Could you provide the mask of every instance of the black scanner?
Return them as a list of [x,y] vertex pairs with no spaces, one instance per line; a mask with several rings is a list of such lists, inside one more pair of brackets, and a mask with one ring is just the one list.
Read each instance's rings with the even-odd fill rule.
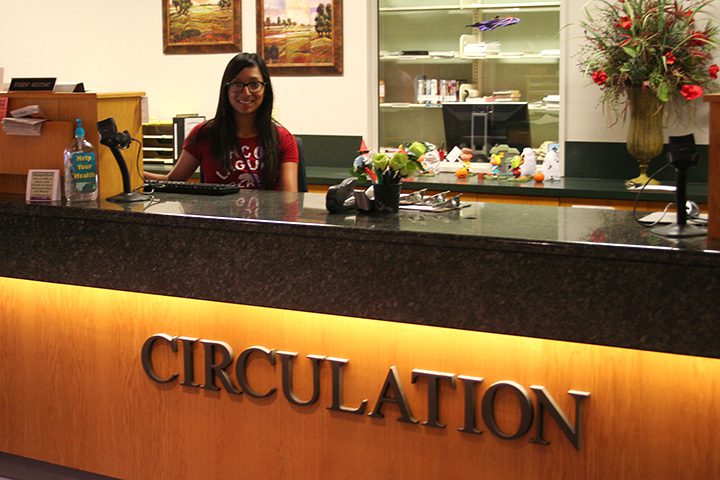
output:
[[326,197],[326,208],[331,213],[337,213],[352,210],[356,208],[355,200],[353,192],[355,187],[358,183],[357,179],[353,177],[348,177],[339,184],[329,187]]

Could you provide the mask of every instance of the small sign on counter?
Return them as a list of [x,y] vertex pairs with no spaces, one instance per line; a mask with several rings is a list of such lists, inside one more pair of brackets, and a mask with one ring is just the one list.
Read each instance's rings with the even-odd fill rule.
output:
[[26,202],[55,202],[60,200],[60,174],[59,170],[47,169],[32,169],[28,171],[26,190]]
[[41,78],[12,78],[8,91],[53,91],[55,85],[56,79],[51,77]]

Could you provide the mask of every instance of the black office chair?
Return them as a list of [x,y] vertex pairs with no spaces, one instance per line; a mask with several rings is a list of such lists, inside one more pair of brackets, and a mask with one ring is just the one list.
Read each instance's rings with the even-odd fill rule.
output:
[[295,138],[298,149],[298,192],[308,192],[307,177],[306,178],[305,166],[303,156],[303,146],[302,139],[296,135]]

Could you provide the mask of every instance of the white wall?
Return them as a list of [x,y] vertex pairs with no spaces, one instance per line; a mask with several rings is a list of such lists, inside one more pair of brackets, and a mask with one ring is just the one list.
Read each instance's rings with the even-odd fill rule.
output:
[[[163,55],[161,0],[127,0],[120,2],[97,0],[0,0],[0,15],[3,25],[0,29],[0,62],[7,83],[12,77],[35,76],[58,77],[58,83],[83,82],[88,90],[99,92],[124,91],[145,91],[149,99],[150,119],[168,120],[176,114],[193,112],[212,117],[215,112],[222,72],[233,54]],[[344,0],[344,75],[339,77],[272,77],[277,99],[275,117],[294,133],[369,135],[368,44],[371,33],[367,31],[369,4],[364,0]],[[245,51],[256,52],[255,15],[255,0],[242,0],[242,46]]]

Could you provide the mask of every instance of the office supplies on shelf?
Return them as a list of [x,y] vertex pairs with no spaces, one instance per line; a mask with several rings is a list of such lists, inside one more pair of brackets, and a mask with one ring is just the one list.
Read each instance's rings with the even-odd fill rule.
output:
[[173,157],[176,162],[182,152],[183,144],[186,138],[193,128],[199,124],[205,121],[205,117],[203,116],[192,113],[193,114],[179,114],[173,118]]
[[194,194],[201,195],[225,195],[239,192],[240,188],[234,184],[197,183],[190,183],[175,181],[159,181],[145,180],[144,190],[147,192],[150,191],[166,193]]

